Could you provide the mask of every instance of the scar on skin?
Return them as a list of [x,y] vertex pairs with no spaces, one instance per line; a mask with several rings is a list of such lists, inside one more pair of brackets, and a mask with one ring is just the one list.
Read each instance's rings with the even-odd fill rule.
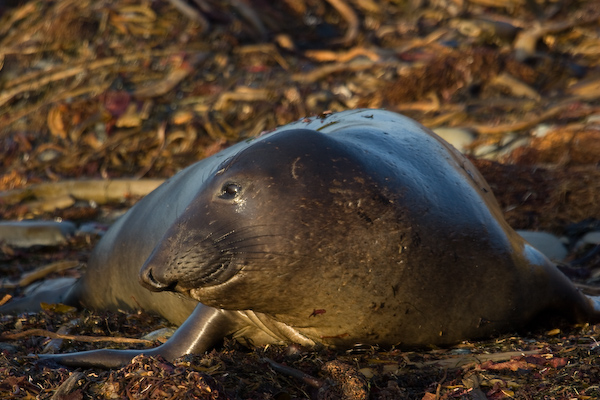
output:
[[297,157],[292,164],[291,173],[294,180],[297,180],[298,178],[298,176],[296,172],[296,166],[298,162],[300,159],[300,157]]

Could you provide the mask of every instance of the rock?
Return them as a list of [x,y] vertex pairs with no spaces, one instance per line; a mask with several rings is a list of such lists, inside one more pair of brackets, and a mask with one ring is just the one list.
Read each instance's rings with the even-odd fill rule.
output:
[[593,246],[600,245],[600,231],[592,231],[587,233],[580,238],[575,247],[576,251],[587,246]]
[[58,289],[62,289],[67,290],[74,284],[77,278],[73,277],[60,277],[58,278],[48,279],[39,281],[31,284],[25,289],[24,294],[27,296],[33,296],[37,293],[44,291],[53,291]]
[[18,347],[12,344],[7,343],[3,342],[0,342],[0,352],[6,352],[10,354],[17,353],[19,349]]
[[29,247],[37,245],[50,246],[55,246],[61,244],[66,243],[67,237],[71,236],[75,233],[76,225],[70,222],[44,221],[26,220],[28,221],[18,221],[0,222],[0,240],[10,246],[19,247]]
[[565,259],[568,253],[566,247],[559,238],[549,233],[545,232],[531,231],[517,230],[517,233],[533,246],[544,254],[548,258],[553,261],[561,261]]
[[434,132],[456,148],[458,150],[462,153],[465,153],[476,138],[476,135],[471,131],[467,129],[453,128],[445,128],[442,127],[433,129]]
[[495,160],[496,158],[497,153],[498,149],[498,146],[494,144],[487,144],[485,145],[481,145],[474,149],[473,154],[476,158],[480,158],[490,160]]

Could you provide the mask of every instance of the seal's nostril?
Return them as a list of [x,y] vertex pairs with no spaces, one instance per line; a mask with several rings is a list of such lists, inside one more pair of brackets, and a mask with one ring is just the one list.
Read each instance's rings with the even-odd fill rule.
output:
[[168,289],[171,285],[164,284],[155,279],[152,272],[152,268],[144,268],[141,273],[141,282],[144,286],[150,290],[155,291],[163,291]]
[[149,270],[148,273],[147,277],[148,279],[148,283],[149,283],[154,287],[159,289],[163,287],[162,286],[159,282],[155,280],[151,270]]

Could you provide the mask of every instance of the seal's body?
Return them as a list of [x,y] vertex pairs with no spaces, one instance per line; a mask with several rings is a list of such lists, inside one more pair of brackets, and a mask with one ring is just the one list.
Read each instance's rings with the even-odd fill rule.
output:
[[[591,300],[579,292],[543,255],[522,240],[505,222],[488,185],[468,160],[428,129],[401,115],[379,110],[355,110],[294,122],[256,139],[237,144],[180,172],[138,203],[110,229],[92,254],[87,274],[60,300],[93,308],[139,308],[157,312],[177,324],[187,321],[165,345],[144,353],[161,354],[171,358],[187,353],[204,351],[228,334],[253,344],[292,342],[346,348],[358,343],[407,346],[444,345],[521,328],[546,316],[563,317],[571,321],[594,320],[599,316]],[[57,356],[60,363],[114,366],[127,362],[134,352],[100,351]]]

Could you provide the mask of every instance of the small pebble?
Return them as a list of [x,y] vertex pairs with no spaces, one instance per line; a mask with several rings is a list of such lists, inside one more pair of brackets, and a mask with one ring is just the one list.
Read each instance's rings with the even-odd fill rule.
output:
[[593,115],[589,115],[586,119],[586,123],[600,123],[600,114],[591,114]]
[[553,126],[548,124],[541,124],[537,126],[536,126],[532,131],[533,136],[540,138],[546,136],[549,132],[553,130]]
[[49,149],[40,153],[37,157],[39,161],[44,162],[50,162],[56,159],[62,155],[63,154],[53,149]]
[[174,333],[176,329],[170,328],[162,328],[157,330],[156,330],[147,334],[142,337],[142,339],[161,342],[162,343],[166,342]]
[[449,352],[450,354],[457,355],[465,355],[470,354],[472,353],[471,349],[465,348],[459,348],[455,349],[451,349]]

